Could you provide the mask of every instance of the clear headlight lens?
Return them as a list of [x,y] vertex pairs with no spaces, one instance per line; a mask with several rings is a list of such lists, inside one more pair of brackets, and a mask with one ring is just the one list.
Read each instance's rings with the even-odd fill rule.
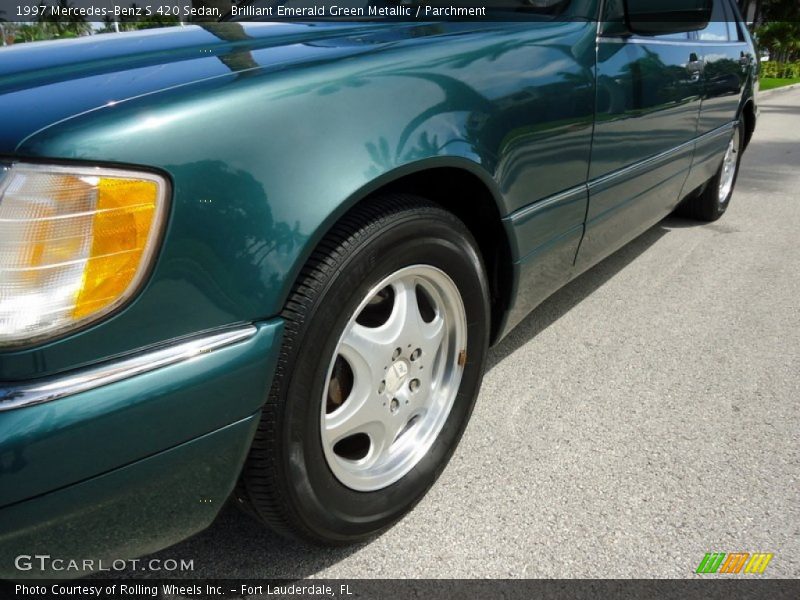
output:
[[154,174],[102,168],[46,166],[15,163],[0,180],[0,346],[27,342],[61,333],[96,319],[115,309],[136,291],[153,257],[165,210],[166,182]]

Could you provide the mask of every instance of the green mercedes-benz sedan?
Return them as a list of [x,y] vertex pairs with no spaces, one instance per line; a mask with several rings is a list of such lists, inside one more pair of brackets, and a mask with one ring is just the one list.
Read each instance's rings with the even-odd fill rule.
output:
[[245,20],[14,46],[0,51],[0,576],[26,576],[14,563],[19,554],[118,559],[154,552],[206,528],[229,499],[282,534],[321,544],[349,544],[383,532],[412,508],[440,475],[463,433],[480,387],[486,352],[547,296],[675,210],[702,220],[717,220],[731,203],[740,159],[756,126],[757,61],[752,39],[731,0],[566,0],[534,3],[517,0],[517,21],[252,23]]

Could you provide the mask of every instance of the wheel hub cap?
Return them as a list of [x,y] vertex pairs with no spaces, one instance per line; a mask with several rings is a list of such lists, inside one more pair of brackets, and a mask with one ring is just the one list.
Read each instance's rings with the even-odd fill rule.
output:
[[398,360],[391,365],[388,370],[385,378],[386,384],[386,392],[391,395],[393,395],[402,388],[403,385],[406,381],[410,369],[408,363],[404,360]]
[[723,161],[718,193],[718,197],[720,204],[726,204],[730,197],[734,185],[736,173],[738,165],[738,158],[740,143],[740,135],[739,130],[737,127],[730,142]]
[[408,473],[429,451],[447,420],[458,392],[463,371],[462,353],[466,351],[466,314],[458,288],[449,276],[439,269],[425,265],[417,265],[396,271],[371,289],[355,311],[340,337],[330,365],[322,403],[320,426],[322,446],[329,467],[337,479],[346,486],[359,491],[374,491],[391,485]]

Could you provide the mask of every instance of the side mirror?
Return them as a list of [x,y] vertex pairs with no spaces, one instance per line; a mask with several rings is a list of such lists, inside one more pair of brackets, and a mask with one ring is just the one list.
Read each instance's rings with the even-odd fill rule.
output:
[[628,29],[631,33],[646,35],[656,35],[697,31],[707,27],[711,19],[713,5],[711,0],[625,0],[625,16]]

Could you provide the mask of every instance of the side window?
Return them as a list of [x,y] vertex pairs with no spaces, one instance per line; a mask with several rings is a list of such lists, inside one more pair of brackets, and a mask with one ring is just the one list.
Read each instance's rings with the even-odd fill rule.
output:
[[698,37],[700,41],[713,42],[725,42],[729,41],[728,24],[728,19],[723,4],[723,0],[714,0],[713,10],[711,20],[708,27],[700,32]]
[[675,34],[666,34],[655,36],[653,36],[653,39],[661,40],[680,41],[689,41],[689,33],[677,33]]

